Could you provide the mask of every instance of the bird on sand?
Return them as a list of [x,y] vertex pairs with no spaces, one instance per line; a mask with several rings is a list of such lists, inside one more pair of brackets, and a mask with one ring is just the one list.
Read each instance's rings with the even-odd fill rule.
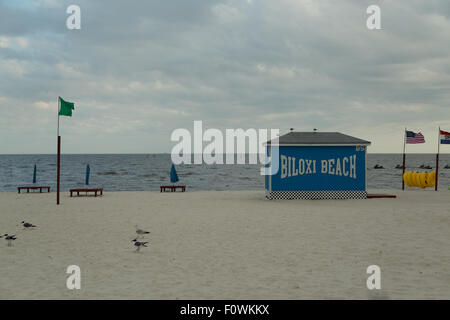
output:
[[22,224],[24,228],[28,229],[30,228],[34,228],[37,226],[30,223],[23,221],[20,223]]
[[136,230],[136,234],[137,234],[143,237],[145,234],[149,234],[150,232],[144,230],[139,228],[136,224],[135,226]]
[[[12,240],[13,241],[17,239],[15,235],[11,235],[5,234],[4,234],[3,238],[4,236],[5,240],[7,240],[9,248],[12,244]],[[1,235],[0,237],[1,239]]]
[[134,242],[134,246],[138,247],[137,248],[136,251],[139,251],[141,247],[147,247],[147,243],[149,242],[141,242],[136,240],[138,239],[135,239],[131,241]]

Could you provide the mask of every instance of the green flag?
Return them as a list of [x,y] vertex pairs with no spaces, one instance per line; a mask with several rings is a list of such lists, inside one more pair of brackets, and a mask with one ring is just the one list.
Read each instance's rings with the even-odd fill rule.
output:
[[72,116],[72,110],[74,110],[74,103],[65,101],[60,96],[59,98],[60,106],[59,115],[62,116]]

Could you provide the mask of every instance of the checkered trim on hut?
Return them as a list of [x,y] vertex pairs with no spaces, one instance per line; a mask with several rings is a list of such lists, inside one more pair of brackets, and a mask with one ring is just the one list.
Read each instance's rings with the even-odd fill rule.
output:
[[322,191],[266,191],[266,197],[271,200],[276,199],[331,199],[367,199],[367,191],[342,190],[324,190]]

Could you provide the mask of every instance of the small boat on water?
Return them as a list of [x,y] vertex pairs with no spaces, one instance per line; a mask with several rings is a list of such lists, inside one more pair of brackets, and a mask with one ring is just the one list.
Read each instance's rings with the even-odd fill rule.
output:
[[377,164],[372,168],[377,169],[383,169],[385,168],[381,165]]
[[431,166],[422,164],[422,165],[418,167],[421,169],[432,169],[432,167]]
[[394,168],[399,169],[403,169],[403,165],[398,165],[400,164],[396,165],[396,167]]
[[450,166],[448,164],[443,168],[446,169],[450,169]]

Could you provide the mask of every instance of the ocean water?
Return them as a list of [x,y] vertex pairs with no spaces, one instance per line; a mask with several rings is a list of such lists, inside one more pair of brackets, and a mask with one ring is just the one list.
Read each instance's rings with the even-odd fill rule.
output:
[[[171,159],[169,154],[132,154],[72,155],[64,154],[61,158],[61,191],[67,191],[71,188],[84,186],[86,165],[88,162],[91,170],[90,187],[101,186],[107,191],[152,191],[159,190],[160,184],[169,184]],[[189,190],[235,190],[264,189],[264,177],[259,174],[260,165],[180,165],[176,167],[181,183],[187,185]],[[37,184],[51,186],[53,192],[56,187],[56,155],[0,155],[0,191],[17,191],[17,185],[32,185],[33,167],[37,164]],[[369,189],[401,189],[401,169],[395,169],[395,166],[402,163],[402,154],[368,154],[367,161],[367,180]],[[422,171],[418,167],[423,164],[435,167],[435,154],[407,154],[407,170],[413,170]],[[439,189],[447,189],[450,184],[450,169],[444,169],[445,165],[450,164],[450,154],[440,154]],[[381,165],[386,169],[372,169],[376,163]]]

